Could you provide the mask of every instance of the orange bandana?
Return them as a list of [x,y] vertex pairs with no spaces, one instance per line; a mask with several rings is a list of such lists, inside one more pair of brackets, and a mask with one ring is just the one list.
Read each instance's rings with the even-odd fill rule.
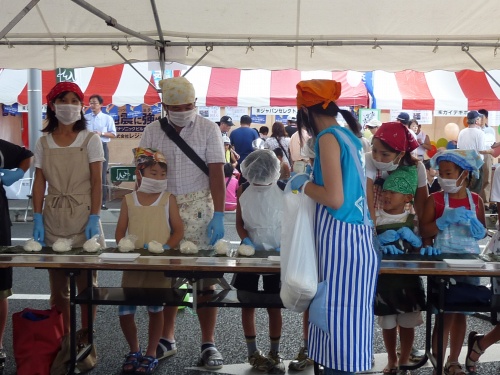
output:
[[309,107],[318,104],[322,104],[323,108],[326,109],[329,103],[337,100],[341,94],[341,83],[331,80],[314,79],[312,80],[302,81],[297,84],[297,107],[299,110],[302,106]]
[[151,162],[168,164],[163,154],[155,149],[149,148],[134,148],[133,151],[137,169],[144,169],[147,163]]

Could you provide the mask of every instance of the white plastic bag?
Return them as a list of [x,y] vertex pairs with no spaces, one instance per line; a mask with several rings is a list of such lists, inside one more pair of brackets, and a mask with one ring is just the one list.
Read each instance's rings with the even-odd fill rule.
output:
[[280,260],[281,264],[281,287],[280,296],[283,303],[286,308],[296,312],[304,312],[309,306],[316,293],[318,283],[317,266],[314,235],[314,224],[315,202],[303,193],[292,192],[288,183],[285,192],[285,206],[282,227]]
[[498,229],[493,236],[489,241],[486,246],[483,252],[486,254],[491,253],[496,255],[500,255],[500,232]]

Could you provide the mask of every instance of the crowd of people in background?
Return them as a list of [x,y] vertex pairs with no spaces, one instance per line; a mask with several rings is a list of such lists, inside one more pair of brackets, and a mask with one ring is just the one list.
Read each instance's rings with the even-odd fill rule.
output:
[[[496,148],[486,109],[467,113],[467,127],[458,134],[457,149],[440,150],[429,160],[426,153],[431,149],[430,139],[418,122],[402,111],[394,122],[372,120],[365,125],[371,137],[364,136],[362,127],[350,111],[339,108],[336,103],[341,93],[341,84],[332,80],[310,80],[297,83],[297,117],[288,116],[287,125],[277,121],[271,127],[251,128],[252,118],[245,114],[236,129],[231,116],[223,116],[217,124],[197,114],[194,86],[183,76],[161,80],[162,104],[167,116],[148,125],[134,153],[137,188],[123,199],[115,235],[117,243],[129,234],[137,235],[136,249],[155,239],[167,250],[178,247],[181,241],[190,241],[203,250],[224,237],[224,212],[236,210],[236,229],[242,244],[257,250],[280,250],[284,184],[310,197],[316,203],[314,231],[319,282],[322,295],[320,307],[304,314],[303,346],[288,368],[301,371],[314,361],[323,366],[323,375],[347,375],[371,369],[373,361],[373,323],[376,315],[388,355],[383,374],[396,375],[402,366],[423,358],[413,344],[416,326],[422,325],[426,299],[420,276],[378,275],[380,257],[415,253],[424,255],[480,253],[478,242],[486,236],[485,211],[500,200],[500,173],[491,178],[492,151]],[[33,215],[33,238],[44,246],[51,246],[60,238],[73,238],[73,246],[80,247],[87,239],[101,235],[100,210],[106,208],[107,143],[117,135],[114,123],[99,110],[104,100],[97,94],[88,99],[93,113],[83,117],[84,95],[75,83],[59,83],[47,94],[47,119],[34,151]],[[122,373],[153,374],[159,360],[176,354],[175,325],[177,307],[149,306],[149,339],[142,353],[134,317],[136,306],[120,306],[118,316],[129,349],[122,367]],[[282,320],[280,308],[268,308],[270,347],[267,356],[258,348],[254,308],[242,308],[241,319],[250,365],[261,372],[286,373],[280,350]],[[30,166],[33,152],[0,140],[1,210],[0,245],[11,245],[8,205],[3,188],[22,178]],[[196,310],[201,333],[200,354],[197,365],[213,371],[222,368],[225,360],[215,344],[216,308],[204,307]],[[466,333],[466,314],[449,313],[444,318],[444,349],[450,341],[450,353],[443,368],[447,375],[465,374],[459,356]],[[66,335],[69,331],[69,299],[68,278],[62,270],[50,270],[50,302],[63,314]],[[465,369],[475,371],[477,361],[487,348],[500,339],[498,325],[487,335],[469,332]],[[7,320],[7,298],[12,292],[12,269],[0,269],[0,364],[6,360],[2,340]],[[144,272],[123,272],[123,287],[171,287],[174,280]],[[237,274],[232,285],[239,290],[257,292],[260,275]],[[262,276],[265,293],[280,293],[280,274]],[[86,305],[82,305],[79,348],[89,341]],[[199,300],[209,299],[215,280],[202,279]],[[80,292],[89,285],[86,272],[76,278]],[[464,277],[455,280],[473,287],[479,284],[478,278]],[[197,158],[185,151],[194,148]],[[96,273],[90,282],[97,286]],[[338,125],[340,116],[347,126]],[[440,350],[434,340],[433,352]]]

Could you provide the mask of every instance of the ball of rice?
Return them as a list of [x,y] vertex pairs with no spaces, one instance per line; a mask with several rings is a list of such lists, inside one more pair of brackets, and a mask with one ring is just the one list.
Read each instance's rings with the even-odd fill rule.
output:
[[241,244],[238,248],[238,253],[243,256],[253,256],[255,253],[255,248],[252,246]]
[[23,247],[25,251],[30,252],[38,252],[42,250],[42,245],[38,242],[33,239],[29,239],[24,245]]
[[162,244],[158,242],[153,240],[148,243],[148,251],[155,254],[160,254],[164,252],[163,246]]
[[184,241],[180,246],[180,252],[184,254],[195,254],[198,252],[198,248],[197,245],[190,241]]
[[215,252],[220,255],[227,255],[230,249],[230,242],[226,240],[220,239],[222,240],[219,240],[215,243],[214,248]]

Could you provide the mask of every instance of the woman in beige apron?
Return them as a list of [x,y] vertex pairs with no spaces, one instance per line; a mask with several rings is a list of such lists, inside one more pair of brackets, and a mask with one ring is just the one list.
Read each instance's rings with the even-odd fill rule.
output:
[[[47,121],[43,131],[48,134],[38,140],[35,153],[35,165],[36,169],[33,190],[34,218],[34,239],[51,247],[58,238],[68,238],[73,240],[72,247],[82,247],[85,241],[95,235],[102,234],[99,218],[102,189],[101,182],[101,172],[104,155],[99,136],[86,130],[86,125],[82,112],[83,93],[75,83],[63,82],[56,85],[47,96]],[[49,270],[51,294],[50,303],[62,312],[66,334],[70,329],[69,308],[69,280],[64,270]],[[88,286],[85,272],[75,278],[77,286],[80,292]],[[82,328],[88,328],[87,306],[81,305]],[[93,282],[96,286],[96,274],[93,274]],[[44,197],[47,183],[49,193]],[[104,243],[102,235],[100,241]]]

